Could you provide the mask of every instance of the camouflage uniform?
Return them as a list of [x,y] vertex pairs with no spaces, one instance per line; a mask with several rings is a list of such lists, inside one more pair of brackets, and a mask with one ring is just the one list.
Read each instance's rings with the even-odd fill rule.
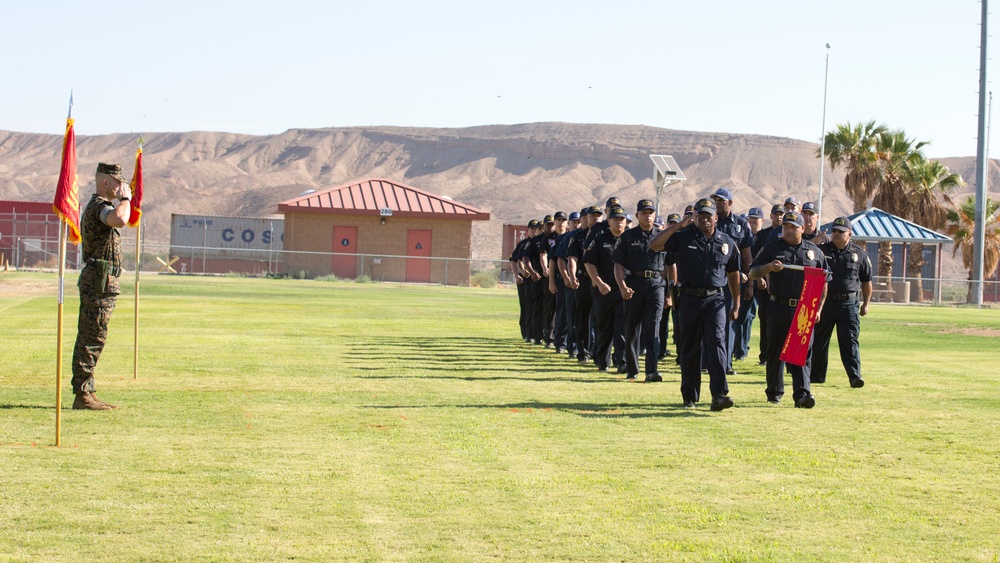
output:
[[120,292],[119,279],[121,271],[121,245],[119,229],[107,225],[101,220],[102,211],[109,208],[114,211],[114,203],[95,194],[86,207],[81,218],[82,244],[82,258],[85,264],[79,279],[80,308],[78,324],[78,334],[74,350],[72,387],[75,394],[95,392],[94,371],[106,341],[108,324]]

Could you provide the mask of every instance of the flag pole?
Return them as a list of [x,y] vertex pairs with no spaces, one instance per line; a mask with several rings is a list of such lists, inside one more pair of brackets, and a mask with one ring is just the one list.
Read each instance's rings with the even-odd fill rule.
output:
[[61,446],[61,415],[62,393],[62,380],[61,375],[62,371],[63,327],[64,287],[64,281],[66,250],[66,244],[68,225],[61,221],[59,249],[59,259],[58,309],[57,332],[56,387],[56,410],[55,447]]
[[[135,272],[134,295],[134,331],[133,370],[133,379],[137,381],[138,367],[138,337],[139,315],[139,299],[141,256],[141,215],[140,215],[135,226],[136,228],[136,255]],[[137,155],[141,155],[144,141],[141,132],[138,139],[138,148]],[[137,166],[141,166],[140,162],[137,158]],[[132,189],[134,190],[136,186],[133,184]],[[134,171],[133,177],[138,173]]]
[[[69,226],[66,220],[61,220],[59,250],[58,287],[57,308],[58,312],[57,319],[56,391],[55,418],[55,447],[61,447],[61,441],[62,368],[64,309],[64,287],[66,248]],[[71,90],[66,123],[70,124],[73,102],[73,95]],[[66,159],[65,139],[62,159]],[[75,175],[75,156],[74,154],[73,172]],[[60,175],[63,174],[62,165]],[[75,145],[73,149],[75,153]]]

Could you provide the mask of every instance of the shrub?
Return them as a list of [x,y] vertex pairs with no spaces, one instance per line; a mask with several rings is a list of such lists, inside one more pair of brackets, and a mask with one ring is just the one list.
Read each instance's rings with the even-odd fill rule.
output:
[[484,270],[473,274],[470,278],[470,286],[476,286],[487,289],[496,288],[498,281],[498,272],[495,270]]

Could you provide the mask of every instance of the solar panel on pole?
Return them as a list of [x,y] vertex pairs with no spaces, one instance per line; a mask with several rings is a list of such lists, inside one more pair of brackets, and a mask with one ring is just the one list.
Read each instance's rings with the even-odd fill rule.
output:
[[672,156],[668,155],[649,155],[654,164],[654,185],[656,196],[656,212],[659,216],[659,205],[660,195],[663,188],[671,184],[681,182],[687,179],[680,167]]

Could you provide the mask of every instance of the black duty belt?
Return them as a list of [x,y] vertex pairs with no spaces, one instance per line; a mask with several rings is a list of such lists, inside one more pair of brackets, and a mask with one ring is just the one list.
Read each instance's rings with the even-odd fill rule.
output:
[[680,287],[679,292],[684,295],[691,295],[696,297],[703,298],[717,294],[722,292],[722,288],[717,287],[715,288],[702,288]]
[[656,278],[661,277],[661,271],[653,270],[627,270],[627,274],[634,276],[646,278]]
[[791,307],[796,307],[800,299],[780,299],[772,295],[770,299],[773,302]]
[[827,295],[827,300],[839,302],[840,301],[848,301],[853,299],[856,297],[856,293],[831,293]]

